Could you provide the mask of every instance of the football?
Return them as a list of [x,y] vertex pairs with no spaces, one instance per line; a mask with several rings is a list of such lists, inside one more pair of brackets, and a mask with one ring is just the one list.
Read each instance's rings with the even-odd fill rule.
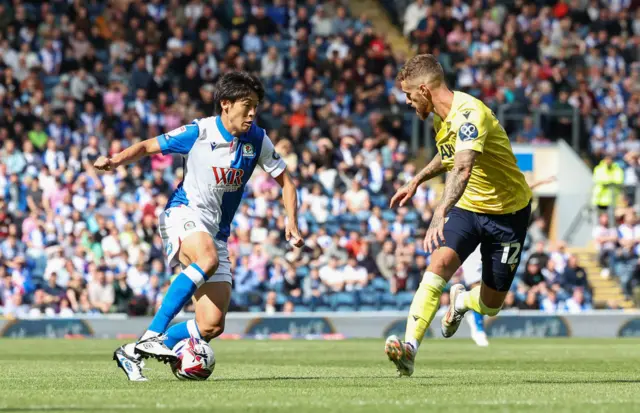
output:
[[213,350],[207,342],[201,339],[191,337],[181,341],[172,349],[178,356],[178,361],[171,366],[174,375],[181,380],[206,380],[212,373],[215,367],[215,359]]

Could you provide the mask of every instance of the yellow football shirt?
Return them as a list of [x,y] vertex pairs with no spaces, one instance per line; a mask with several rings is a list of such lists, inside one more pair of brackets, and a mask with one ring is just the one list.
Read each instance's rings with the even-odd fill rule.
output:
[[470,95],[455,90],[451,110],[444,120],[434,114],[434,126],[436,133],[436,144],[444,165],[449,172],[453,167],[455,152],[472,149],[478,153],[466,190],[456,205],[457,207],[474,212],[492,214],[506,214],[515,212],[527,206],[530,201],[532,194],[523,174],[518,167],[507,134],[493,113],[484,103]]

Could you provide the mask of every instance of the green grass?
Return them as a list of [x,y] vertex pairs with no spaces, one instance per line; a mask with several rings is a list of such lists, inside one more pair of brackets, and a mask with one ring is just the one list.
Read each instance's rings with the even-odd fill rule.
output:
[[154,361],[148,361],[148,383],[129,383],[111,359],[112,351],[119,342],[98,340],[20,340],[2,339],[0,343],[0,412],[51,411],[115,411],[156,412],[185,411],[284,412],[332,412],[336,411],[373,412],[546,412],[640,412],[640,340],[628,339],[604,340],[560,339],[526,340],[494,340],[488,349],[477,348],[468,340],[430,340],[422,346],[415,375],[409,379],[396,379],[392,365],[383,354],[383,340],[315,341],[214,341],[217,363],[213,378],[205,382],[181,382],[173,377],[168,367]]

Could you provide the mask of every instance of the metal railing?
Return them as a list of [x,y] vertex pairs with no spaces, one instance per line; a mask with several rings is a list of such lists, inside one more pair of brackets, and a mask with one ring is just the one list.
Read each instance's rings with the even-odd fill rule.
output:
[[[502,125],[511,125],[516,124],[521,125],[526,117],[531,117],[536,128],[542,130],[545,122],[551,122],[561,118],[571,118],[571,134],[569,143],[576,152],[580,152],[581,120],[579,110],[575,108],[571,110],[557,110],[552,112],[540,109],[532,112],[526,113],[511,112],[512,105],[506,104],[498,106],[496,115]],[[435,149],[433,121],[431,116],[423,122],[416,116],[412,113],[411,138],[410,145],[413,153],[417,153],[421,149],[425,149],[428,156],[432,156]],[[511,128],[510,138],[515,139],[515,135],[520,128]],[[545,136],[550,140],[555,141],[558,136]]]
[[595,210],[591,202],[587,202],[580,209],[580,211],[576,215],[568,228],[562,238],[568,245],[572,245],[574,237],[578,231],[578,230],[585,222],[593,222]]

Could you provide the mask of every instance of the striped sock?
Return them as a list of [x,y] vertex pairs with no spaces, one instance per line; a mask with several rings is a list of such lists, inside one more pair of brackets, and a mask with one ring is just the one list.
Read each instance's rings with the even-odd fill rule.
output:
[[208,278],[205,273],[197,264],[193,263],[183,270],[175,279],[170,286],[163,300],[160,308],[154,317],[149,327],[149,331],[161,334],[166,331],[169,324],[175,317],[195,292]]

